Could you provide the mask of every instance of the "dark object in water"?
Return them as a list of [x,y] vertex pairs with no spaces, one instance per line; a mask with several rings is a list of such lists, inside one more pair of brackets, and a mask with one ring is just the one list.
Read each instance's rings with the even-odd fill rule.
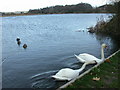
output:
[[17,42],[20,41],[20,38],[17,38],[16,40]]
[[93,33],[95,33],[95,31],[94,27],[87,28],[88,30],[88,32]]
[[20,45],[21,43],[20,39],[18,42],[17,40],[17,44]]
[[88,32],[92,33],[96,32],[94,30],[89,30]]
[[25,50],[27,48],[27,44],[24,44],[23,47]]

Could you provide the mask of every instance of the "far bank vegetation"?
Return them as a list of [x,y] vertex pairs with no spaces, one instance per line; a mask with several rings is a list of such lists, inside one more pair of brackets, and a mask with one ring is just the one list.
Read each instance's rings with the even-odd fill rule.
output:
[[28,15],[43,14],[58,14],[73,13],[115,13],[114,10],[111,9],[113,5],[109,4],[103,5],[98,7],[94,7],[87,3],[78,3],[80,4],[70,5],[66,5],[62,6],[64,5],[59,5],[47,7],[38,9],[30,9],[29,11],[25,12],[10,12],[12,13],[8,12],[10,13],[1,12],[2,14],[2,16],[7,16],[22,15]]
[[116,13],[109,17],[110,19],[107,21],[106,21],[102,18],[98,19],[97,24],[94,26],[92,26],[88,28],[90,33],[103,34],[111,36],[116,39],[120,41],[120,22],[119,24],[120,18],[120,0],[119,2],[115,2],[113,5],[112,11],[113,9],[115,12]]

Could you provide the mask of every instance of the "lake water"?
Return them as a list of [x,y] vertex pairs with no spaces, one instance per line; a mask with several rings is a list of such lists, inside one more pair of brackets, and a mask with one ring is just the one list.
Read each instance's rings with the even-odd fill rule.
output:
[[[88,33],[86,28],[87,28],[96,24],[98,18],[102,15],[106,20],[110,14],[53,14],[49,15],[41,15],[21,16],[7,17],[3,17],[2,32],[2,44],[3,53],[2,51],[3,63],[3,88],[49,88],[54,87],[56,88],[67,82],[60,82],[56,81],[49,76],[53,75],[59,70],[63,68],[70,67],[68,68],[76,69],[80,68],[82,64],[74,57],[74,54],[84,53],[84,52],[92,54],[97,57],[100,58],[100,48],[102,43],[106,43],[109,47],[109,49],[105,51],[105,57],[109,56],[112,53],[117,50],[117,45],[115,41],[109,37],[99,36],[93,35],[95,34],[90,34]],[[16,38],[20,36],[21,42],[21,46],[17,45]],[[22,46],[26,43],[28,47],[24,50]]]

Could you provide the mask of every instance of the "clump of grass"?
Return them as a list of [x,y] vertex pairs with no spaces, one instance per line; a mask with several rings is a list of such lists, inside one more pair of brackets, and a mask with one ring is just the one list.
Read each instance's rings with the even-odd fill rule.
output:
[[[87,74],[81,78],[77,80],[66,88],[63,89],[79,88],[118,88],[120,87],[119,83],[120,69],[119,71],[120,62],[119,57],[120,59],[120,52],[117,53],[117,54],[110,58],[110,62],[105,62],[96,68],[95,68],[92,70]],[[100,77],[100,80],[96,81],[93,80],[93,77]]]

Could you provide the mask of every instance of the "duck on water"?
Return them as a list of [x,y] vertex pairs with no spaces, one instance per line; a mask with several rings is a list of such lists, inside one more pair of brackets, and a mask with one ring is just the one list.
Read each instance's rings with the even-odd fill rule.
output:
[[20,38],[18,36],[16,40],[18,45],[22,44],[21,43]]

